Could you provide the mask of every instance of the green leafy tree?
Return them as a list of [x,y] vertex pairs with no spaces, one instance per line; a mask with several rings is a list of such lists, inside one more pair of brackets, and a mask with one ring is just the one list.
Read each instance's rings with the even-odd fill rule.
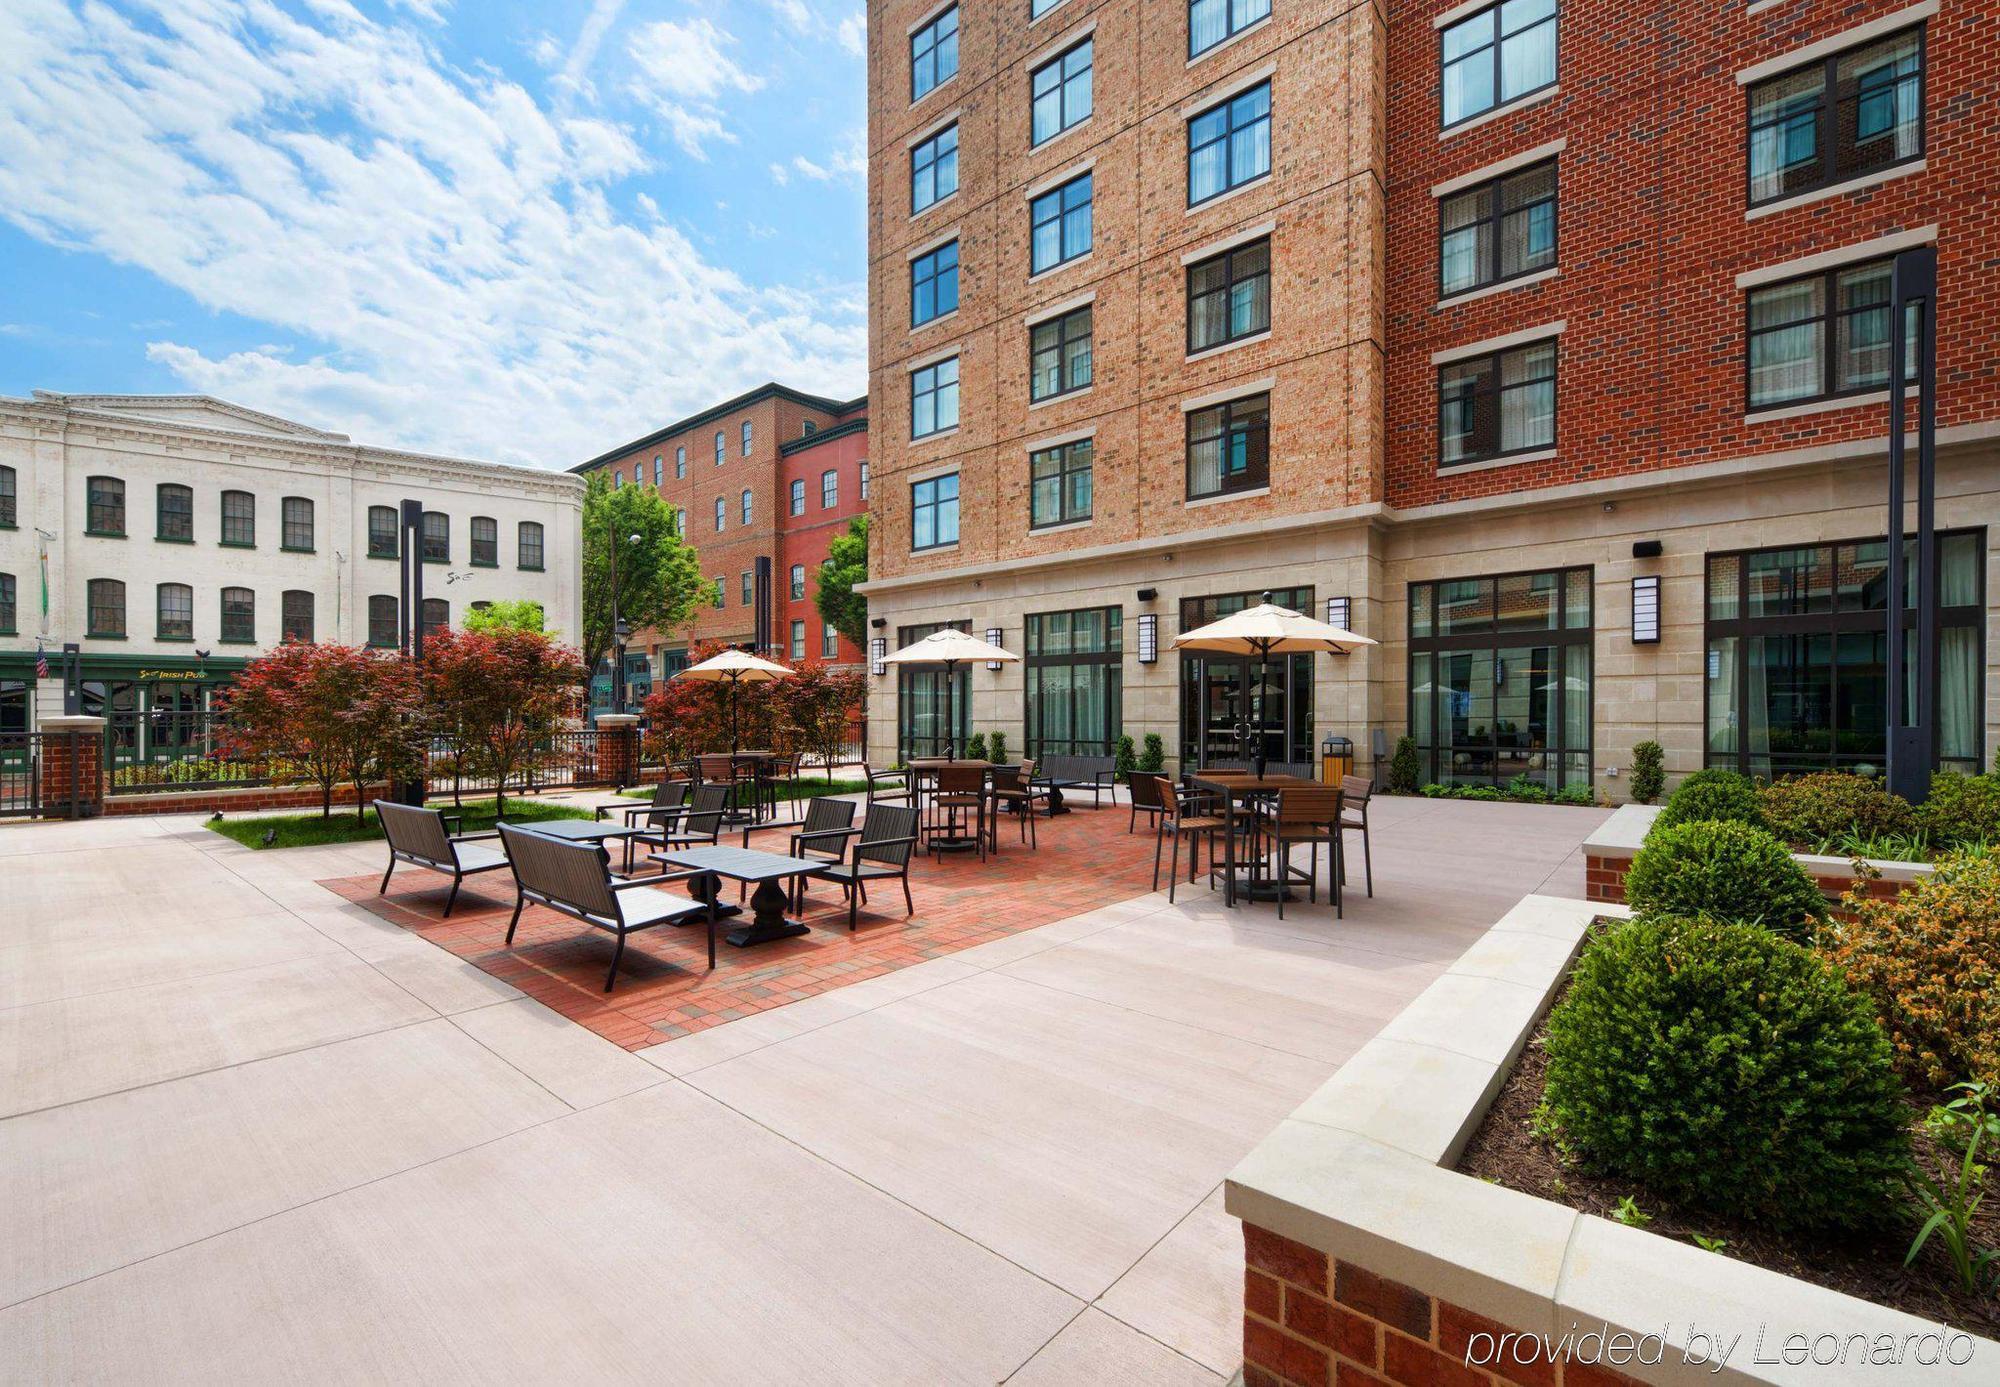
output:
[[670,632],[686,627],[701,606],[715,602],[716,585],[701,574],[697,552],[678,534],[674,509],[652,489],[638,486],[612,488],[604,472],[590,476],[583,507],[583,612],[582,653],[587,671],[596,669],[612,647],[611,542],[618,539],[617,571],[620,612],[634,630],[649,628]]
[[834,538],[829,544],[827,564],[821,568],[814,591],[815,605],[822,618],[859,647],[864,645],[867,616],[867,599],[853,589],[867,580],[869,517],[863,513],[851,519],[847,532]]
[[463,629],[470,632],[486,632],[504,630],[536,632],[553,636],[559,634],[545,629],[545,613],[542,603],[531,600],[501,600],[470,608],[464,616]]

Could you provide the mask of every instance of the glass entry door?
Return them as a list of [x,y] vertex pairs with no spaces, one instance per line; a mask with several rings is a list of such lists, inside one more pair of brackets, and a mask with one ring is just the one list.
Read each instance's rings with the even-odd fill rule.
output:
[[1312,655],[1276,656],[1268,664],[1253,658],[1206,655],[1183,658],[1183,748],[1196,765],[1204,767],[1226,762],[1248,763],[1254,760],[1258,740],[1268,762],[1303,762],[1311,759],[1313,706]]

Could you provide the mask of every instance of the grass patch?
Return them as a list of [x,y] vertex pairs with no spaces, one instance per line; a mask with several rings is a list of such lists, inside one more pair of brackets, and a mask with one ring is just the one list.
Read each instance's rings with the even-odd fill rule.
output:
[[[802,775],[798,780],[781,782],[776,786],[779,803],[824,796],[866,792],[868,788],[868,780],[853,778],[836,778],[830,781],[822,778]],[[653,794],[653,787],[649,785],[620,791],[623,797],[641,800],[650,800]]]
[[[330,820],[316,813],[211,820],[207,827],[251,849],[283,848],[380,840],[384,836],[373,811],[366,813],[365,821],[359,823],[351,810],[337,807]],[[590,809],[546,801],[509,797],[504,818],[513,823],[535,821],[591,818]],[[491,831],[496,821],[494,799],[465,802],[462,829],[467,833]],[[454,812],[446,802],[433,804],[448,814]],[[268,844],[264,838],[275,831],[275,837]]]

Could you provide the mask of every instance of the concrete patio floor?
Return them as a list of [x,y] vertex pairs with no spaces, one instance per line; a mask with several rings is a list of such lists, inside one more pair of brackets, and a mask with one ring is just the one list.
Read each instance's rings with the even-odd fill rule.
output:
[[621,1050],[430,943],[334,896],[315,881],[380,868],[380,844],[252,853],[183,816],[0,828],[0,1381],[304,1380],[1217,1384],[1240,1363],[1241,1234],[1220,1207],[1220,1179],[1244,1153],[1523,894],[1583,895],[1579,845],[1604,811],[1385,798],[1376,802],[1376,898],[1353,893],[1343,922],[1324,908],[1224,910],[1205,888],[1124,901],[643,1050]]

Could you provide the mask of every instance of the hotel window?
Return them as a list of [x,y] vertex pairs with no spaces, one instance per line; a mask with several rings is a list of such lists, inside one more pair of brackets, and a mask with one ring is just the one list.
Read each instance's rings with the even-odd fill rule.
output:
[[1270,331],[1270,242],[1266,239],[1235,248],[1187,267],[1187,351],[1193,353]]
[[1030,526],[1036,528],[1090,520],[1092,513],[1092,474],[1094,440],[1083,439],[1030,453]]
[[17,588],[15,575],[9,573],[0,573],[0,634],[14,635],[17,625]]
[[422,623],[427,633],[448,629],[450,622],[450,610],[448,601],[441,598],[424,598],[420,610]]
[[752,525],[753,515],[753,494],[751,490],[745,489],[740,493],[740,525],[747,526]]
[[421,528],[421,557],[424,562],[450,562],[449,518],[444,512],[426,511],[422,513]]
[[1194,499],[1268,487],[1269,395],[1259,394],[1187,413],[1186,474],[1188,499]]
[[1271,87],[1268,81],[1193,117],[1188,123],[1188,205],[1192,207],[1268,174],[1271,168]]
[[742,456],[750,456],[753,448],[753,426],[752,421],[746,420],[741,425],[740,449]]
[[795,564],[789,568],[789,589],[791,601],[801,600],[806,596],[805,565]]
[[14,528],[18,525],[17,476],[15,468],[0,465],[0,528]]
[[178,484],[161,484],[156,490],[156,539],[168,542],[193,542],[193,493],[190,487]]
[[1502,785],[1522,776],[1550,791],[1591,784],[1593,599],[1591,569],[1578,568],[1412,584],[1409,590],[1409,722],[1426,783]]
[[675,479],[684,479],[687,473],[686,448],[685,445],[676,447],[675,470]]
[[1921,158],[1924,152],[1925,30],[1920,26],[1748,86],[1748,202],[1752,206],[1840,183],[1872,171]]
[[1039,760],[1052,756],[1111,756],[1122,730],[1122,621],[1119,607],[1105,607],[1027,615],[1025,622],[1024,690],[1027,754]]
[[1087,306],[1036,324],[1030,330],[1030,394],[1032,400],[1040,401],[1089,386],[1093,377],[1093,309]]
[[389,506],[371,506],[368,510],[368,556],[376,558],[396,558],[399,552],[399,523],[396,509]]
[[806,631],[806,623],[801,618],[790,621],[790,657],[794,662],[803,661],[805,657]]
[[1446,297],[1541,270],[1556,264],[1557,216],[1557,164],[1551,160],[1440,199],[1439,294]]
[[1086,39],[1031,73],[1031,145],[1038,145],[1086,119],[1092,113],[1093,41]]
[[726,441],[724,432],[717,431],[714,435],[713,441],[714,463],[719,467],[724,464],[726,456]]
[[[1889,384],[1892,261],[1884,260],[1838,268],[1751,291],[1747,295],[1747,404],[1750,409],[1885,390]],[[1912,304],[1905,332],[1905,379],[1915,381],[1919,305]]]
[[801,478],[791,480],[789,487],[789,513],[793,516],[802,516],[805,512],[806,504],[805,481]]
[[959,419],[959,359],[955,356],[912,372],[912,439],[920,438],[956,427]]
[[1439,35],[1442,78],[1442,123],[1446,128],[1551,85],[1556,82],[1558,9],[1556,0],[1505,0],[1444,28]]
[[311,643],[314,639],[314,593],[306,590],[286,590],[281,597],[281,640]]
[[125,585],[116,579],[91,579],[87,585],[87,604],[88,636],[95,638],[124,638],[126,634],[125,605]]
[[858,499],[865,502],[869,496],[869,463],[864,459],[858,463]]
[[714,503],[714,531],[719,532],[724,530],[726,523],[727,507],[726,498],[718,496]]
[[838,656],[838,629],[831,623],[823,623],[821,646],[821,658],[830,660]]
[[374,647],[396,647],[400,642],[398,597],[377,595],[368,598],[367,643]]
[[839,501],[839,480],[837,470],[830,469],[823,471],[821,478],[822,508],[827,509],[837,508]]
[[1553,447],[1556,439],[1557,342],[1549,340],[1448,364],[1439,368],[1439,463],[1446,467]]
[[916,327],[956,310],[958,306],[958,242],[954,240],[911,260],[911,326]]
[[86,533],[94,535],[123,537],[126,532],[125,509],[125,484],[121,479],[105,476],[94,476],[87,479],[87,502]]
[[958,7],[953,5],[910,35],[911,74],[911,101],[916,101],[958,72],[958,41],[959,19]]
[[743,606],[751,606],[754,601],[754,583],[752,571],[742,571],[740,575],[740,601]]
[[1270,15],[1270,0],[1190,0],[1188,7],[1188,55],[1191,60]]
[[[1876,538],[1708,556],[1706,588],[1705,763],[1760,777],[1831,770],[1878,774],[1886,763],[1888,686],[1887,611],[1889,598],[1887,541]],[[1982,741],[1985,531],[1944,531],[1936,540],[1938,615],[1936,626],[1921,635],[1936,645],[1935,723],[1941,767],[1976,774],[1985,763]],[[1914,630],[1918,542],[1906,540],[1906,685],[1913,693],[1920,633]]]
[[255,547],[255,498],[251,493],[240,491],[226,491],[221,494],[221,543],[228,546]]
[[[913,147],[911,157],[911,215],[918,214],[959,189],[958,153],[959,127],[954,123]],[[808,420],[807,433],[812,428]]]
[[1086,254],[1092,247],[1093,175],[1086,173],[1031,201],[1031,273],[1038,273]]
[[544,530],[540,522],[520,522],[517,532],[517,566],[522,570],[539,571],[544,568]]
[[[963,665],[949,671],[940,666],[896,666],[898,697],[897,711],[898,759],[943,755],[947,745],[945,713],[949,703],[951,722],[951,744],[962,749],[970,731],[971,669]],[[943,629],[968,631],[971,624],[963,619],[949,622],[898,627],[896,646],[900,649]]]
[[493,517],[475,516],[470,521],[470,561],[474,566],[498,567],[498,533],[497,522]]
[[314,508],[311,499],[299,497],[286,497],[281,500],[281,549],[299,552],[311,552],[314,547]]
[[663,455],[656,454],[653,463],[653,485],[656,490],[662,485],[664,478],[664,462]]
[[156,637],[163,641],[189,641],[193,639],[193,591],[190,585],[174,583],[162,583],[156,588]]
[[252,589],[241,587],[224,587],[220,593],[220,640],[225,643],[255,643],[255,595]]
[[959,475],[951,473],[912,484],[912,550],[921,550],[955,544],[959,538]]

